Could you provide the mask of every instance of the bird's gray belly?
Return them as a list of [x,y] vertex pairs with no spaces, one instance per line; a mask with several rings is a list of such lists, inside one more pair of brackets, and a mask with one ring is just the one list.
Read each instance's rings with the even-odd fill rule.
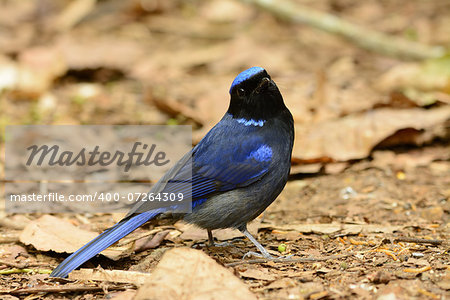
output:
[[240,188],[221,194],[210,197],[206,202],[194,208],[192,212],[185,215],[184,220],[206,229],[235,228],[240,228],[255,218],[265,210],[275,199],[284,187],[287,178],[278,178],[265,179],[254,183],[250,186]]

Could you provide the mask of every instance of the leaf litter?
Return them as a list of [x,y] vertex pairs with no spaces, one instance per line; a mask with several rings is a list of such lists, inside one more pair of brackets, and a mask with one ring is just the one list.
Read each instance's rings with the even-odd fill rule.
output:
[[[222,116],[228,105],[226,92],[235,73],[251,65],[261,65],[269,70],[279,86],[296,122],[296,144],[294,149],[292,178],[278,200],[250,227],[273,255],[293,255],[291,263],[269,262],[241,263],[242,256],[254,247],[239,232],[228,230],[216,233],[216,240],[230,244],[222,247],[206,247],[206,232],[178,223],[158,219],[144,227],[95,258],[68,280],[51,280],[40,271],[53,269],[62,259],[118,220],[109,214],[67,216],[31,214],[25,216],[0,213],[0,279],[2,298],[9,293],[19,296],[86,299],[110,297],[114,299],[142,298],[169,290],[163,298],[238,297],[272,299],[374,298],[383,299],[422,298],[444,299],[448,294],[450,283],[448,252],[449,179],[448,108],[448,59],[409,63],[360,50],[331,35],[303,26],[291,25],[238,1],[218,0],[196,3],[197,7],[181,1],[98,2],[79,0],[72,4],[43,2],[40,8],[30,1],[2,2],[0,28],[0,129],[11,124],[192,124],[196,142]],[[428,42],[449,45],[448,6],[443,1],[416,3],[407,6],[396,1],[385,1],[382,5],[376,1],[352,2],[338,0],[308,3],[311,7],[332,12],[377,30],[415,36]],[[1,150],[0,167],[6,159]],[[423,11],[435,17],[426,19]],[[36,42],[37,34],[45,37]],[[141,286],[148,276],[151,280]]]

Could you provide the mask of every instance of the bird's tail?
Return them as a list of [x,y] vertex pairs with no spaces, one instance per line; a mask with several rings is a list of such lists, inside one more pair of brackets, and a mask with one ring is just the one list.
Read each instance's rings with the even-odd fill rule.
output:
[[68,257],[56,268],[53,271],[50,275],[50,277],[59,277],[64,278],[72,271],[94,256],[110,246],[136,229],[151,219],[164,211],[164,209],[158,209],[150,211],[144,212],[127,219],[121,221],[105,231],[81,248]]

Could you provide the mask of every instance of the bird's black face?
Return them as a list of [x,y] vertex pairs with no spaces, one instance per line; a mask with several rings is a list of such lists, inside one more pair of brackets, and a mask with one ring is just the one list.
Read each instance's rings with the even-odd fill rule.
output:
[[232,83],[230,90],[231,99],[228,111],[233,117],[239,119],[243,118],[249,120],[267,120],[276,116],[286,108],[284,104],[282,96],[275,83],[264,69],[257,67],[253,67],[239,74]]

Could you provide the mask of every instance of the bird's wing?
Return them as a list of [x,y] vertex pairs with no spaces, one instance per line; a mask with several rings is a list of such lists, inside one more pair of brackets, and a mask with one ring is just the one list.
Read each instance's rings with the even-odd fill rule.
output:
[[240,187],[246,186],[260,179],[268,170],[271,163],[273,153],[271,147],[263,142],[259,136],[256,135],[243,140],[237,139],[230,140],[221,145],[211,145],[198,149],[193,158],[192,177],[192,199],[201,198],[215,192],[221,192]]
[[[173,168],[151,189],[150,193],[183,193],[185,199],[192,199],[192,207],[194,207],[207,198],[215,193],[224,192],[232,189],[246,186],[258,180],[267,173],[269,167],[272,159],[272,148],[263,142],[261,138],[256,135],[246,139],[235,138],[224,143],[216,143],[207,139],[202,141]],[[155,209],[157,204],[160,207],[165,204],[144,201],[135,205],[125,218],[128,218],[136,214]],[[173,206],[173,204],[168,203],[164,205]]]

